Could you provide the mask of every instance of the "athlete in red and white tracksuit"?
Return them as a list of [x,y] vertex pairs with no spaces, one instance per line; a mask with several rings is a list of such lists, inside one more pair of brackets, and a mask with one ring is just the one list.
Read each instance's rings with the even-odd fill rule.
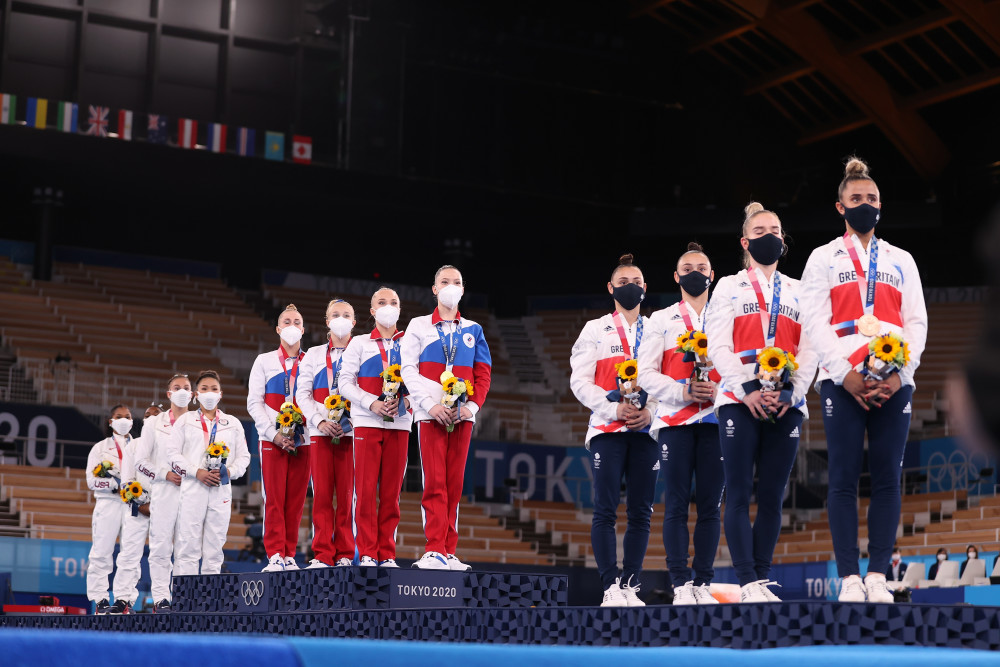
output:
[[[379,308],[374,314],[380,321],[370,335],[354,337],[344,354],[341,384],[343,395],[352,402],[352,420],[355,430],[354,434],[357,546],[362,565],[370,565],[369,559],[383,566],[395,566],[396,546],[396,532],[400,518],[399,499],[406,467],[408,438],[412,422],[412,412],[405,409],[406,397],[398,396],[387,408],[383,393],[382,371],[395,364],[400,364],[399,342],[404,333],[395,329],[395,320],[399,314],[398,298],[392,290],[382,289],[373,298],[373,311],[377,297],[395,299],[395,305],[388,306],[389,312]],[[401,400],[404,405],[403,415],[395,408]],[[392,324],[384,327],[383,321]]]
[[269,559],[268,569],[297,569],[295,558],[303,509],[310,476],[310,440],[303,434],[304,442],[293,452],[294,440],[280,435],[276,422],[281,405],[286,402],[294,403],[300,367],[304,355],[300,349],[300,340],[304,329],[301,316],[292,304],[279,317],[278,332],[282,339],[279,349],[259,355],[254,362],[248,381],[247,409],[254,421],[258,433],[264,507],[264,527],[263,544]]
[[[432,314],[414,318],[410,322],[400,343],[403,381],[408,391],[417,424],[424,488],[421,504],[423,513],[427,553],[413,565],[418,568],[465,570],[469,568],[455,556],[458,540],[458,508],[462,493],[465,469],[475,417],[485,401],[491,382],[491,356],[482,326],[461,316],[457,306],[463,292],[460,272],[453,267],[442,267],[438,272],[433,289],[439,303]],[[459,410],[446,410],[442,404],[442,374],[449,370],[456,376],[472,383],[473,393]],[[447,424],[455,426],[451,433],[447,432]]]
[[[710,356],[722,379],[716,401],[720,441],[724,462],[727,496],[724,520],[726,539],[741,588],[741,602],[777,601],[767,588],[773,554],[780,532],[783,495],[797,451],[803,419],[808,416],[804,397],[815,373],[817,354],[802,331],[802,293],[799,283],[775,270],[782,247],[780,223],[769,211],[754,212],[748,224],[760,226],[751,242],[761,239],[774,244],[771,256],[766,248],[757,254],[772,261],[751,259],[749,268],[719,280],[708,307],[706,331]],[[764,347],[776,347],[794,355],[800,367],[783,393],[763,392],[758,384],[753,390],[745,383],[754,383],[757,358]],[[755,469],[759,480],[757,486],[757,514],[751,526],[749,511]],[[772,406],[757,401],[781,401]],[[773,340],[765,336],[774,327]],[[750,245],[750,253],[757,252],[755,245]]]
[[[130,424],[122,427],[123,435],[116,433],[95,444],[89,451],[86,474],[87,486],[94,494],[95,502],[92,518],[92,546],[88,557],[87,584],[87,598],[95,603],[108,600],[108,578],[114,568],[114,548],[119,536],[125,534],[125,522],[130,513],[127,505],[123,502],[119,493],[121,471],[126,449],[132,445],[132,438],[127,434],[132,421],[127,408],[119,407],[112,414],[112,420],[127,420]],[[112,473],[118,477],[96,477],[93,471],[103,460],[113,463]]]
[[[307,423],[312,450],[310,464],[313,492],[313,535],[312,548],[314,555],[309,567],[352,564],[355,553],[354,529],[352,524],[354,495],[354,431],[343,432],[341,425],[330,421],[323,401],[331,394],[341,393],[343,353],[351,339],[350,333],[354,323],[353,307],[341,300],[334,300],[327,307],[327,323],[331,329],[327,343],[310,348],[305,354],[300,367],[296,398]],[[336,510],[332,503],[336,495]],[[340,442],[334,443],[335,436]]]
[[198,472],[205,472],[205,454],[210,442],[225,442],[231,451],[226,464],[230,479],[235,480],[244,475],[250,464],[250,456],[242,424],[238,419],[217,409],[209,410],[203,405],[202,409],[185,413],[175,421],[169,443],[167,457],[173,471],[182,477],[174,568],[174,575],[198,575],[201,560],[200,574],[219,574],[224,557],[223,548],[226,542],[232,510],[232,484],[200,481]]
[[[900,472],[911,418],[915,371],[926,343],[928,321],[920,274],[911,254],[874,235],[882,208],[879,191],[862,160],[850,159],[838,193],[837,211],[845,218],[845,234],[812,251],[802,277],[805,296],[805,328],[821,354],[820,369],[816,385],[820,395],[829,456],[828,514],[838,572],[843,579],[839,600],[893,603],[895,597],[885,584],[901,510]],[[873,337],[892,333],[902,337],[909,349],[909,363],[884,381],[869,382],[860,374]],[[868,511],[868,572],[862,584],[859,565],[857,490],[864,464],[867,433],[867,463],[871,478],[871,499]]]
[[176,419],[187,412],[192,395],[190,382],[187,376],[177,375],[169,380],[167,395],[171,403],[170,409],[144,421],[142,436],[135,451],[135,469],[137,476],[150,493],[149,542],[149,565],[152,595],[156,609],[168,610],[172,599],[171,588],[172,558],[177,535],[181,477],[172,472],[167,457],[167,448]]

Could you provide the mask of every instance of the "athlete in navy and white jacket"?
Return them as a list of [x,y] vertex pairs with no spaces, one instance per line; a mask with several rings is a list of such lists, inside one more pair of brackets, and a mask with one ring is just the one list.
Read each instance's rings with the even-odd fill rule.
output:
[[258,432],[264,509],[264,527],[263,544],[270,561],[263,571],[278,571],[298,568],[295,558],[300,524],[309,480],[309,440],[300,443],[297,452],[295,439],[280,435],[276,422],[281,405],[286,402],[295,403],[296,385],[303,356],[300,343],[304,328],[302,316],[294,305],[290,304],[279,316],[276,331],[281,339],[279,349],[258,355],[253,365],[248,382],[247,410],[254,420]]
[[[312,547],[314,555],[309,568],[352,565],[355,554],[355,542],[352,521],[354,485],[354,434],[346,421],[347,433],[341,424],[330,420],[324,401],[332,394],[343,394],[343,355],[351,340],[351,332],[356,323],[353,306],[341,299],[334,299],[327,304],[326,323],[329,330],[326,343],[307,350],[302,361],[297,382],[296,399],[308,425],[308,435],[311,443],[310,472],[313,488],[313,534]],[[334,495],[337,501],[336,511],[333,506]]]
[[[709,589],[714,573],[714,560],[720,537],[720,503],[725,482],[714,403],[720,377],[714,367],[703,382],[697,379],[694,361],[677,351],[677,341],[681,336],[704,331],[708,289],[714,275],[709,259],[698,244],[692,242],[677,263],[674,278],[679,284],[682,301],[652,314],[639,356],[639,375],[644,389],[660,401],[651,429],[660,446],[660,461],[666,492],[663,525],[663,539],[668,567],[673,584],[675,605],[718,604]],[[695,554],[692,567],[688,566],[689,535],[688,518],[693,476],[696,480],[697,521],[694,533]]]
[[404,396],[406,386],[401,384],[396,396],[390,399],[383,394],[383,371],[400,364],[400,341],[404,334],[395,327],[400,313],[398,294],[393,290],[382,287],[372,295],[370,311],[377,324],[370,335],[354,337],[344,354],[341,386],[343,393],[352,403],[352,419],[355,429],[355,509],[356,539],[361,566],[377,564],[383,567],[396,567],[396,532],[400,518],[399,500],[406,466],[408,438],[412,422],[409,399]]
[[[632,264],[632,255],[623,255],[607,286],[615,301],[615,312],[587,322],[572,349],[570,387],[577,399],[592,412],[585,442],[592,456],[594,510],[592,528],[592,547],[604,590],[603,606],[645,606],[637,595],[641,569],[648,543],[650,520],[659,465],[657,443],[649,434],[649,425],[657,408],[655,398],[638,407],[607,396],[618,387],[615,365],[635,358],[640,353],[649,321],[639,313],[640,305],[645,296],[645,284],[641,270]],[[628,526],[624,537],[622,571],[618,571],[615,527],[623,475],[626,483]],[[638,375],[638,385],[642,387],[643,377]]]
[[[464,292],[461,273],[453,266],[444,266],[437,271],[432,289],[439,302],[433,313],[411,320],[401,341],[402,379],[407,388],[417,425],[424,485],[422,504],[427,553],[413,565],[418,568],[466,570],[470,568],[456,557],[458,512],[473,425],[489,391],[492,367],[490,351],[480,324],[462,317],[457,307]],[[474,390],[461,408],[447,409],[441,403],[443,395],[442,376],[447,370],[469,383]],[[454,427],[452,432],[446,431],[449,424]]]

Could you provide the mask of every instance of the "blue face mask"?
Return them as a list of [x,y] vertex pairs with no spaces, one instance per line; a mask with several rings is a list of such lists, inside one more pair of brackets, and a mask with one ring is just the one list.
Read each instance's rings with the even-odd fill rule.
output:
[[757,238],[752,239],[748,239],[748,251],[752,258],[759,264],[763,266],[767,266],[776,263],[780,258],[784,250],[784,242],[780,237],[769,233]]
[[860,235],[866,234],[875,228],[880,219],[880,209],[874,207],[867,203],[863,203],[858,206],[851,208],[845,207],[845,212],[843,216],[852,229]]
[[641,286],[634,283],[627,283],[629,284],[613,287],[613,294],[614,300],[618,302],[625,310],[631,310],[638,306],[644,299],[645,293]]
[[697,271],[693,271],[684,275],[679,275],[679,285],[685,292],[694,297],[698,297],[708,289],[711,281],[710,277]]

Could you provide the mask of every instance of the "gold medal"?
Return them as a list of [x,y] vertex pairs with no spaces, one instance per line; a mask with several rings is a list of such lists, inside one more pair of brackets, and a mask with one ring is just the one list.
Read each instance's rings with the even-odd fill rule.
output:
[[881,325],[880,321],[873,314],[865,314],[857,320],[857,329],[859,333],[867,337],[873,337],[879,334]]

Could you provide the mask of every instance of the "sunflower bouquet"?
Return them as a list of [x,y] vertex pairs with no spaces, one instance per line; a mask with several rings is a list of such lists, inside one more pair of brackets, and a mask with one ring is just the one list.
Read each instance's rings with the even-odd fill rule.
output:
[[220,483],[224,485],[229,483],[229,476],[226,464],[227,459],[230,453],[230,449],[224,441],[218,440],[213,442],[206,448],[205,455],[204,469],[211,471],[216,470],[220,470]]
[[[780,392],[779,401],[787,403],[791,401],[791,393],[790,383],[799,367],[793,353],[777,347],[766,347],[758,353],[755,371],[755,379],[743,384],[743,389],[748,394],[758,390],[762,392]],[[774,422],[772,415],[768,420]]]
[[120,472],[113,462],[106,460],[102,460],[92,471],[93,475],[98,478],[111,478],[120,479]]
[[618,387],[618,396],[615,400],[615,402],[627,400],[635,407],[640,408],[644,406],[643,393],[638,383],[638,364],[636,359],[629,359],[623,362],[615,364]]
[[707,336],[703,331],[687,330],[676,339],[677,345],[675,352],[684,354],[683,361],[694,363],[694,380],[700,382],[706,382],[710,379],[709,374],[715,367],[708,358],[708,341]]
[[141,507],[150,503],[150,496],[148,491],[144,490],[140,482],[136,481],[132,481],[121,487],[119,493],[123,502],[130,504],[132,516],[136,516],[141,512],[148,517],[148,506],[144,512]]
[[873,338],[869,343],[867,355],[861,372],[870,380],[880,382],[887,380],[891,375],[905,367],[909,362],[910,353],[908,345],[901,336],[894,333],[889,333]]
[[[383,382],[382,395],[381,400],[390,401],[400,395],[401,391],[403,387],[401,375],[401,368],[399,364],[392,364],[385,369],[381,375]],[[392,416],[383,416],[383,420],[387,422],[391,422],[396,418]],[[401,404],[399,414],[401,416],[405,408]]]
[[296,447],[298,446],[300,437],[304,430],[304,418],[302,413],[298,406],[291,402],[285,401],[280,407],[276,419],[276,424],[279,434],[296,441]]
[[[324,401],[324,406],[327,411],[327,417],[329,421],[340,424],[345,433],[350,430],[348,420],[350,416],[350,402],[342,396],[338,394],[329,394]],[[332,441],[334,445],[340,443],[339,437],[334,437]]]
[[[447,370],[441,377],[443,394],[441,404],[450,410],[457,407],[460,408],[463,403],[474,393],[471,382],[456,376]],[[447,424],[447,431],[449,433],[454,431],[454,424]]]

